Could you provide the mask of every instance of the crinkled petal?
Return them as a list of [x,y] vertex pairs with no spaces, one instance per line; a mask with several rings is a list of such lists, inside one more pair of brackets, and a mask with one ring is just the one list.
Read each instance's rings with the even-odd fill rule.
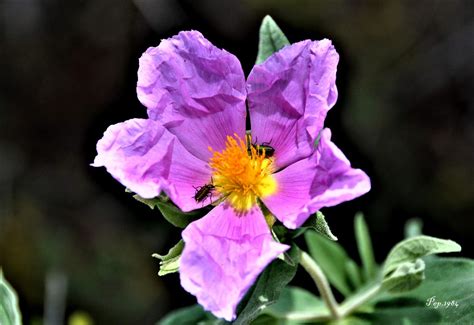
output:
[[281,168],[308,156],[312,153],[313,144],[323,126],[327,111],[335,104],[337,97],[337,89],[335,83],[337,65],[339,57],[331,42],[326,39],[320,41],[303,41],[286,47],[272,55],[263,63],[254,67],[249,76],[247,82],[249,109],[250,114],[253,140],[261,143],[268,142],[275,150],[276,167]]
[[311,156],[295,163],[274,175],[278,185],[278,191],[273,195],[262,199],[264,203],[275,216],[287,227],[293,229],[302,225],[310,215],[324,207],[333,206],[360,196],[370,191],[370,179],[362,170],[351,168],[350,163],[341,151],[330,141],[331,133],[329,129],[324,129],[321,133],[321,137],[317,151]]
[[170,184],[170,189],[166,192],[172,200],[181,210],[186,211],[197,209],[210,204],[213,201],[219,198],[211,195],[201,202],[196,202],[194,197],[198,188],[203,186],[212,182],[211,171],[209,165],[188,152],[186,148],[176,139],[174,146],[171,166],[168,180]]
[[132,119],[127,121],[110,126],[105,132],[103,137],[97,144],[97,155],[92,165],[96,167],[104,166],[110,174],[126,187],[144,198],[155,198],[163,191],[182,209],[187,211],[201,207],[202,203],[196,203],[193,197],[195,192],[194,187],[201,186],[211,181],[211,173],[209,167],[202,161],[186,151],[176,138],[159,123],[148,119]]
[[189,31],[180,33],[172,38],[163,40],[158,47],[150,47],[140,58],[138,74],[137,90],[138,98],[148,109],[148,114],[150,118],[160,122],[170,131],[177,136],[186,149],[201,159],[207,161],[212,154],[208,149],[209,146],[218,151],[224,149],[226,136],[236,133],[243,138],[245,134],[245,121],[246,111],[245,104],[246,94],[244,74],[239,61],[235,56],[214,46],[197,31]]
[[238,304],[257,277],[270,262],[283,252],[287,250],[289,246],[277,243],[273,239],[260,208],[256,207],[247,213],[237,215],[234,209],[224,203],[216,207],[207,215],[201,219],[192,223],[183,231],[182,235],[185,242],[185,247],[180,260],[180,275],[182,287],[197,297],[198,303],[218,317],[223,318],[229,321],[235,318],[235,312]]
[[172,156],[174,136],[168,132],[156,122],[144,119],[133,119],[110,126],[105,132],[103,138],[97,142],[97,155],[92,166],[99,167],[104,166],[110,174],[126,187],[144,198],[152,198],[158,196],[160,192],[168,187],[167,179],[169,174]]

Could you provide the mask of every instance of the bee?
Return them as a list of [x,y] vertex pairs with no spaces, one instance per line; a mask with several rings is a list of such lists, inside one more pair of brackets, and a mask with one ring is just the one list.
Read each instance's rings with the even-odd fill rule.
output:
[[265,158],[272,158],[275,152],[275,150],[272,146],[271,147],[269,142],[264,142],[264,143],[257,145],[259,144],[252,144],[252,145],[256,150],[259,155],[265,154]]
[[208,198],[210,198],[212,202],[212,192],[215,188],[211,181],[211,183],[203,185],[203,186],[194,187],[196,191],[194,197],[193,197],[197,203],[202,202]]
[[273,157],[275,153],[275,149],[271,146],[270,147],[270,142],[264,142],[260,144],[257,143],[259,139],[256,139],[256,142],[252,143],[252,137],[250,131],[247,131],[246,135],[247,149],[248,155],[251,156],[252,154],[252,147],[255,149],[258,155],[262,155],[265,154],[265,158],[269,158]]
[[269,142],[265,142],[261,144],[254,143],[250,143],[247,150],[249,155],[251,155],[251,147],[253,147],[256,151],[258,155],[262,155],[265,154],[265,158],[272,158],[275,152],[275,150],[272,146],[271,147]]

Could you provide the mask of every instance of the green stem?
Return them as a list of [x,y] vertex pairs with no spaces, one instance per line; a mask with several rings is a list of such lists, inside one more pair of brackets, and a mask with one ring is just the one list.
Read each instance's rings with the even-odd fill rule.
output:
[[310,322],[327,322],[333,320],[332,316],[331,316],[327,311],[314,314],[316,313],[307,314],[309,313],[300,313],[296,312],[285,314],[284,319],[291,321],[297,322],[301,322],[305,323]]
[[337,319],[341,318],[341,313],[339,309],[339,305],[335,299],[331,289],[328,281],[323,272],[319,266],[306,252],[302,251],[300,257],[300,263],[304,269],[305,269],[314,281],[320,293],[321,297],[327,306],[330,312],[333,319]]
[[348,298],[340,305],[336,302],[328,281],[318,264],[305,252],[301,250],[300,260],[300,264],[308,273],[314,281],[320,293],[322,299],[328,308],[330,314],[319,312],[307,314],[303,313],[296,313],[287,315],[287,318],[292,320],[307,321],[337,320],[345,317],[351,314],[352,312],[371,299],[380,292],[381,288],[380,283],[375,284],[360,293]]
[[347,299],[342,303],[340,307],[340,311],[343,317],[344,317],[350,314],[359,307],[371,299],[380,292],[381,288],[381,284],[377,284],[373,286],[362,292],[358,295],[356,295]]

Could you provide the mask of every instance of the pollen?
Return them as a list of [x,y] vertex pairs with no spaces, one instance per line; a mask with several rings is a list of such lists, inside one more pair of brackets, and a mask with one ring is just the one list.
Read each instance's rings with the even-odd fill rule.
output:
[[221,152],[214,151],[212,148],[208,148],[214,153],[209,162],[213,174],[212,178],[215,189],[221,197],[231,204],[236,211],[243,212],[247,211],[257,204],[257,198],[263,198],[275,193],[277,189],[277,183],[272,175],[273,171],[273,162],[272,158],[266,158],[264,151],[259,154],[257,149],[253,146],[247,144],[237,135],[232,136],[227,136],[225,149]]

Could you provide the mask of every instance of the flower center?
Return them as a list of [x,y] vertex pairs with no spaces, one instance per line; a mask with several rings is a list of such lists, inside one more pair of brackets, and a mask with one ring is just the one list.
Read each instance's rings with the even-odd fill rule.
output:
[[212,148],[208,148],[213,152],[213,156],[210,160],[209,164],[213,172],[212,178],[216,191],[232,205],[237,211],[242,212],[247,211],[255,205],[258,197],[265,197],[274,193],[277,189],[277,183],[272,175],[273,171],[273,162],[271,158],[265,158],[265,153],[261,149],[259,154],[257,148],[251,145],[247,146],[245,142],[236,135],[227,137],[226,148],[221,152],[214,151]]

